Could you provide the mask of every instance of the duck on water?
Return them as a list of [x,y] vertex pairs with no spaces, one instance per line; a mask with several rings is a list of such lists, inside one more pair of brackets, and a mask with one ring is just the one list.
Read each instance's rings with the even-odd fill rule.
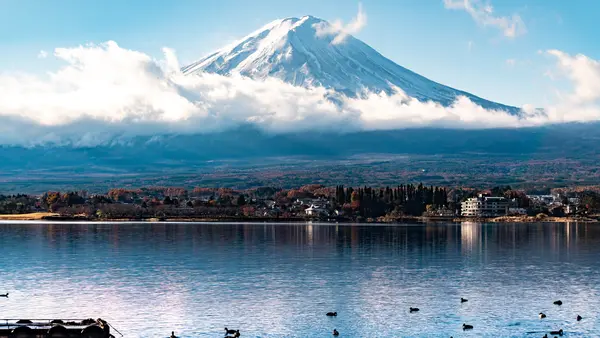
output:
[[225,327],[225,336],[228,336],[230,334],[234,336],[232,337],[240,337],[240,331],[238,330],[229,329]]

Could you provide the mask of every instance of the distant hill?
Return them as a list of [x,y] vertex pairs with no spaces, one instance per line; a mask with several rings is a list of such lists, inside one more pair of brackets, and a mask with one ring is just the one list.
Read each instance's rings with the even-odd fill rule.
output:
[[598,124],[575,124],[538,128],[475,130],[417,129],[340,134],[336,133],[304,133],[273,135],[248,127],[217,134],[197,135],[170,135],[161,139],[137,138],[130,144],[89,148],[55,147],[0,147],[0,193],[41,192],[53,189],[101,191],[118,186],[214,186],[251,187],[266,185],[297,186],[308,183],[337,184],[396,184],[408,181],[428,184],[482,186],[497,184],[519,186],[553,187],[569,185],[600,184],[598,169],[600,129]]
[[46,147],[40,146],[31,148],[0,146],[0,169],[38,168],[67,166],[84,167],[90,165],[127,168],[144,168],[150,166],[171,166],[208,163],[212,160],[233,159],[237,160],[281,156],[304,156],[318,158],[341,158],[366,153],[409,154],[470,154],[546,156],[562,156],[575,157],[590,156],[599,152],[600,129],[598,124],[565,124],[534,128],[467,130],[427,128],[400,130],[344,133],[327,132],[305,132],[281,134],[270,134],[249,126],[219,133],[195,135],[166,135],[161,138],[137,137],[125,145],[99,146],[87,148],[59,147]]

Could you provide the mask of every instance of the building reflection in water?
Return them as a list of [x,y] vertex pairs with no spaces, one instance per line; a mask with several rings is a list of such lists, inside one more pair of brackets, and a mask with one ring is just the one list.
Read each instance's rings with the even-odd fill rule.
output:
[[313,226],[312,222],[311,222],[306,225],[307,241],[309,245],[313,245]]
[[449,224],[403,225],[323,224],[318,223],[296,224],[234,224],[230,223],[206,224],[97,224],[90,225],[72,224],[53,224],[42,227],[28,227],[6,224],[1,226],[7,229],[14,228],[14,233],[22,238],[22,243],[45,240],[50,247],[69,246],[83,246],[87,242],[107,240],[112,250],[142,242],[151,247],[160,247],[176,244],[176,247],[229,246],[233,244],[252,247],[264,243],[280,246],[292,244],[301,246],[306,245],[330,245],[343,248],[359,248],[376,244],[386,248],[401,249],[413,247],[432,252],[436,252],[458,248],[463,252],[483,252],[489,246],[517,249],[525,245],[532,245],[532,239],[547,249],[567,250],[587,241],[587,238],[597,236],[600,232],[600,227],[593,224],[575,223],[488,224],[473,222],[463,222],[459,225]]
[[481,236],[482,230],[481,232],[482,224],[475,222],[461,222],[460,228],[461,234],[461,247],[463,254],[471,254],[475,252],[480,252],[482,248],[481,243],[482,239]]

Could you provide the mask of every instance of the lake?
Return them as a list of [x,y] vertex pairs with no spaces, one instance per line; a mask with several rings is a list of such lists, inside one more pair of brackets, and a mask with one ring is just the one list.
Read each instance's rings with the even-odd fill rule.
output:
[[[475,223],[426,225],[247,224],[204,223],[194,224],[141,223],[66,224],[0,223],[0,293],[10,292],[10,298],[0,298],[0,318],[29,318],[102,317],[128,337],[168,337],[173,330],[179,337],[223,337],[224,327],[240,329],[243,337],[330,337],[334,327],[345,337],[542,337],[546,332],[562,328],[568,337],[600,337],[600,226],[592,224],[482,224]],[[462,332],[462,323],[473,325],[475,330]],[[327,311],[337,311],[337,318],[325,317]],[[409,307],[419,307],[419,313],[409,313]],[[552,305],[558,298],[565,303],[561,306]],[[544,312],[548,318],[539,320],[538,312]],[[578,323],[575,318],[579,313],[584,319]],[[461,304],[460,297],[469,301]]]

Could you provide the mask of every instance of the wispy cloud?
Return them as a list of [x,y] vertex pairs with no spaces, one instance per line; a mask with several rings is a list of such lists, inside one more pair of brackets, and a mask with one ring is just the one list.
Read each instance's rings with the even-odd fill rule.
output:
[[320,37],[329,35],[333,35],[334,37],[331,43],[335,45],[343,43],[348,36],[357,33],[365,27],[367,23],[367,16],[363,9],[362,4],[359,2],[357,15],[348,24],[344,24],[339,18],[329,24],[323,23],[315,24],[316,34]]
[[495,15],[493,6],[489,3],[484,3],[480,0],[443,0],[446,9],[464,10],[480,25],[494,27],[501,30],[504,36],[508,38],[514,38],[521,35],[524,35],[527,31],[525,24],[522,19],[518,14],[514,14],[511,16],[499,16]]
[[48,53],[46,51],[42,50],[41,49],[37,56],[38,58],[43,59],[47,57],[48,55]]
[[516,59],[507,59],[505,62],[507,66],[512,67],[514,67],[516,65],[517,61]]

